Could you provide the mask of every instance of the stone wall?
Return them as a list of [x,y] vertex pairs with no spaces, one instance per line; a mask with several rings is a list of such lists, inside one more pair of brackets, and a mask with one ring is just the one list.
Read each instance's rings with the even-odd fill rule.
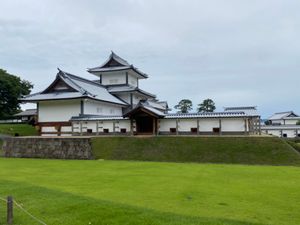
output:
[[77,138],[47,137],[17,137],[15,138],[5,138],[2,149],[3,149],[5,157],[33,158],[44,158],[67,159],[93,159],[92,151],[92,147],[90,138],[84,137]]

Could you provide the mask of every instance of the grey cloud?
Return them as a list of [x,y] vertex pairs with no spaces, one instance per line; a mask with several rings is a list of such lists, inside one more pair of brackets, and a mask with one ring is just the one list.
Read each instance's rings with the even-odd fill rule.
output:
[[157,94],[159,98],[168,100],[172,107],[182,98],[191,98],[195,105],[207,97],[213,98],[221,111],[223,106],[240,105],[257,105],[264,117],[276,111],[292,109],[300,113],[298,84],[300,79],[298,61],[300,54],[300,16],[298,12],[300,2],[291,0],[231,0],[227,1],[217,0],[206,1],[202,0],[179,0],[153,1],[139,0],[85,1],[81,0],[73,1],[3,0],[1,4],[0,27],[0,66],[35,83],[35,91],[42,89],[53,80],[57,67],[93,79],[84,69],[101,64],[112,49],[150,75],[149,79],[140,83],[143,88]]

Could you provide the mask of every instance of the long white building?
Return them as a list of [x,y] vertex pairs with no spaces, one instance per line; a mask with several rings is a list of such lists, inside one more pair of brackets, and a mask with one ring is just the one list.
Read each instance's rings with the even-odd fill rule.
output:
[[108,59],[102,65],[87,70],[98,79],[92,81],[63,71],[59,69],[55,79],[46,89],[40,92],[26,96],[20,100],[37,104],[38,124],[41,135],[48,136],[93,135],[116,134],[124,135],[147,134],[159,135],[168,134],[190,134],[199,135],[203,134],[208,135],[214,134],[218,135],[229,134],[260,134],[260,117],[255,107],[229,107],[225,108],[224,112],[175,114],[168,113],[169,109],[166,101],[159,101],[155,95],[139,88],[140,81],[148,78],[148,75],[144,73],[123,59],[112,52]]

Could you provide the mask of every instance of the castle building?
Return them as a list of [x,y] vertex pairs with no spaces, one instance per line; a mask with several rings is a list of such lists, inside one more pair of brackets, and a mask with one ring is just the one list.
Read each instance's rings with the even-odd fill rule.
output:
[[261,128],[264,133],[280,137],[287,138],[291,138],[300,137],[300,125],[297,123],[300,122],[300,116],[295,113],[292,111],[288,111],[284,112],[281,112],[275,113],[270,117],[269,117],[267,121],[267,125],[263,125]]
[[88,69],[88,72],[96,76],[97,80],[89,80],[66,72],[59,69],[55,79],[46,89],[40,92],[26,96],[21,99],[22,102],[37,103],[37,120],[41,135],[46,136],[98,135],[110,134],[115,135],[125,135],[148,134],[154,135],[173,134],[215,135],[230,134],[260,134],[260,117],[255,107],[229,107],[225,108],[224,112],[200,113],[169,113],[168,105],[166,101],[159,101],[155,95],[139,88],[140,81],[147,79],[148,75],[138,69],[128,62],[112,52],[107,60],[100,66]]

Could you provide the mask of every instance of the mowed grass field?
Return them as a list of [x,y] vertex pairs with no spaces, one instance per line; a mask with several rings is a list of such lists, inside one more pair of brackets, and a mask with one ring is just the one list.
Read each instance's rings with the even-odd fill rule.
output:
[[[10,159],[0,158],[0,197],[12,195],[18,203],[38,218],[50,225],[82,225],[87,224],[124,225],[174,225],[190,224],[223,225],[294,225],[300,224],[300,168],[291,166],[259,166],[181,163],[111,161],[95,160],[90,161],[60,160],[22,159]],[[39,224],[15,207],[15,224]],[[4,224],[5,219],[4,202],[0,203],[0,224]]]

